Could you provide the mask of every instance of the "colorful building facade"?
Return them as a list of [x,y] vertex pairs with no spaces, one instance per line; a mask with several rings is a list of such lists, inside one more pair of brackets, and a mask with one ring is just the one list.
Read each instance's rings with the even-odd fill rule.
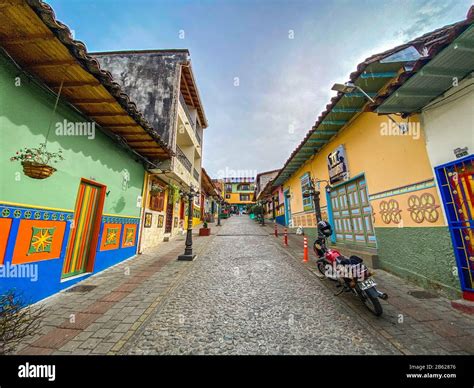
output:
[[274,170],[270,171],[259,173],[256,178],[255,199],[261,202],[263,206],[264,217],[268,219],[284,225],[285,224],[284,215],[284,201],[283,192],[281,186],[275,187],[273,185],[274,180],[280,170]]
[[[143,216],[145,221],[140,244],[141,253],[186,230],[189,210],[185,198],[180,197],[179,193],[188,191],[191,186],[201,190],[203,141],[204,131],[208,124],[193,73],[188,50],[182,50],[153,50],[94,53],[95,58],[120,81],[123,87],[138,104],[148,120],[154,123],[160,136],[166,141],[173,153],[172,157],[157,165],[150,167],[147,177]],[[198,196],[194,198],[192,214],[194,227],[202,223],[202,198]],[[134,143],[145,148],[149,146],[147,142],[135,136]],[[128,128],[123,128],[123,132],[128,132]]]
[[201,178],[201,221],[209,223],[212,223],[216,221],[219,207],[219,204],[222,200],[221,192],[217,189],[213,181],[209,176],[203,167]]
[[228,177],[223,179],[224,191],[224,199],[230,206],[232,212],[236,213],[245,211],[250,204],[251,206],[254,202],[255,178],[253,177]]
[[[136,254],[139,240],[142,197],[145,170],[149,163],[169,158],[170,153],[128,97],[98,65],[87,54],[83,45],[73,40],[69,30],[55,20],[52,10],[46,4],[34,2],[26,7],[3,6],[0,21],[0,44],[3,50],[0,56],[0,146],[2,175],[0,189],[0,295],[11,290],[21,295],[26,303],[34,303]],[[114,134],[114,127],[121,127],[125,123],[133,127],[136,134],[149,139],[149,149],[142,150],[126,144],[125,137],[120,142]],[[20,36],[25,38],[21,45],[8,38]],[[49,37],[37,43],[38,30]],[[30,24],[17,22],[26,19]]]
[[[392,85],[399,86],[429,63],[456,45],[454,39],[461,36],[464,44],[472,44],[470,33],[472,18],[472,11],[466,20],[440,29],[383,53],[372,56],[359,65],[350,78],[351,90],[340,91],[332,100],[298,148],[294,151],[272,184],[282,187],[285,207],[285,222],[288,226],[303,227],[308,234],[315,233],[316,215],[313,198],[303,194],[308,190],[312,180],[316,180],[316,188],[320,193],[320,206],[323,219],[328,219],[335,229],[331,241],[345,253],[361,255],[370,264],[411,280],[427,288],[440,290],[452,296],[459,295],[460,287],[464,291],[463,278],[469,278],[466,291],[471,285],[472,267],[468,259],[472,252],[465,243],[461,250],[461,262],[457,257],[453,232],[459,236],[457,242],[470,241],[469,228],[472,218],[456,219],[457,225],[450,226],[444,210],[448,196],[440,192],[438,171],[431,163],[432,149],[441,150],[443,139],[434,145],[435,133],[441,133],[439,116],[434,108],[429,114],[437,119],[430,123],[430,115],[420,109],[403,110],[404,101],[412,102],[427,95],[426,90],[416,90],[410,84],[405,92],[401,87],[396,94]],[[472,145],[463,133],[473,134],[471,110],[466,104],[460,104],[450,117],[466,118],[460,126],[450,126],[451,143],[461,150]],[[454,191],[468,193],[472,183],[470,160],[467,156],[457,163],[463,172],[449,170],[447,174],[466,177]],[[381,96],[384,100],[393,99],[392,111],[378,108]],[[451,80],[442,89],[433,91],[430,101],[447,89]],[[463,79],[470,70],[463,66],[467,70],[459,79]],[[473,214],[466,208],[463,214]],[[387,117],[388,112],[399,114]],[[454,156],[451,149],[450,158]]]
[[[444,215],[452,246],[446,253],[446,257],[454,257],[448,270],[458,277],[464,299],[474,300],[474,250],[473,245],[474,185],[473,181],[474,175],[474,118],[473,114],[474,98],[474,88],[472,50],[467,49],[474,44],[474,27],[472,23],[474,8],[470,9],[467,20],[472,22],[448,45],[434,54],[429,62],[412,74],[399,79],[391,85],[388,92],[377,99],[376,111],[382,114],[401,112],[408,117],[417,112],[421,112],[422,129],[425,135],[427,154],[435,178],[436,188],[441,203],[435,209]],[[417,218],[430,215],[428,209],[434,209],[426,197],[423,202],[415,203],[425,210],[416,212]],[[422,95],[418,98],[400,100],[397,96],[408,92]],[[423,89],[428,81],[430,85],[430,95]]]

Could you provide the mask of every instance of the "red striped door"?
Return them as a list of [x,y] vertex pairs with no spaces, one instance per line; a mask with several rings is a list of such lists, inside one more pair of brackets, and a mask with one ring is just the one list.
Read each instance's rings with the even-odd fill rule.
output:
[[93,263],[97,245],[104,200],[105,196],[105,186],[82,178],[79,188],[75,208],[75,215],[70,234],[63,270],[62,278],[73,276],[92,271]]

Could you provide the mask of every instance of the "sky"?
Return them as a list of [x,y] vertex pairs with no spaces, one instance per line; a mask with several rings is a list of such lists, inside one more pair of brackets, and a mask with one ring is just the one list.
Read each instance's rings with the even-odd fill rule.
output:
[[203,166],[211,177],[221,177],[225,175],[254,176],[259,172],[281,168],[335,94],[330,89],[335,82],[345,82],[361,61],[374,54],[403,43],[424,33],[465,18],[472,0],[331,0],[324,1],[276,0],[187,0],[45,0],[54,8],[57,18],[73,30],[75,38],[84,42],[89,52],[99,51],[184,48],[189,49],[193,70],[209,125],[204,131],[203,150]]

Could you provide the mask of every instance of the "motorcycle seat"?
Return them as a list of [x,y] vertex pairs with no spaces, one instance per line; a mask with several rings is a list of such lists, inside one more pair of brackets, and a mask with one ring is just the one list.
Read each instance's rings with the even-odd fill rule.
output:
[[353,255],[348,258],[343,256],[339,256],[338,259],[339,263],[343,265],[357,265],[362,263],[363,261],[364,260],[356,256]]

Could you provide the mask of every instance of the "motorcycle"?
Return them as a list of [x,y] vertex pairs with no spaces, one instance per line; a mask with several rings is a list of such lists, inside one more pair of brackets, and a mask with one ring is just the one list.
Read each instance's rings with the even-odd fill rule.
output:
[[328,248],[326,244],[327,238],[331,236],[332,232],[331,225],[325,221],[320,221],[317,226],[318,236],[313,245],[313,248],[318,258],[316,264],[322,278],[327,278],[337,282],[337,286],[342,289],[334,295],[337,296],[344,292],[351,292],[358,297],[371,312],[377,316],[382,315],[383,309],[379,299],[386,300],[388,295],[377,290],[373,276],[368,267],[364,264],[362,259],[356,256],[344,257],[338,250]]

